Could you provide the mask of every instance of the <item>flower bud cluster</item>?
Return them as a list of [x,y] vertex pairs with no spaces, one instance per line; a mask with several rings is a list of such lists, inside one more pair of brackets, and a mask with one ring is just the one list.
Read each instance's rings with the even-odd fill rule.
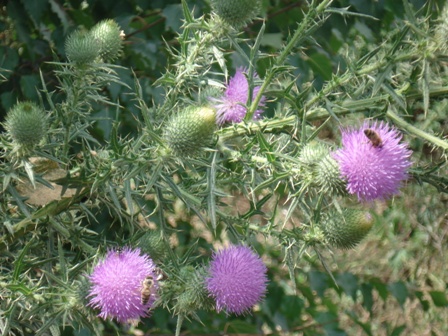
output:
[[110,62],[116,59],[120,54],[122,46],[122,42],[124,35],[117,23],[111,19],[107,19],[98,23],[89,31],[79,29],[73,32],[67,39],[65,45],[66,54],[69,61],[78,65],[83,65],[99,61],[106,62]]

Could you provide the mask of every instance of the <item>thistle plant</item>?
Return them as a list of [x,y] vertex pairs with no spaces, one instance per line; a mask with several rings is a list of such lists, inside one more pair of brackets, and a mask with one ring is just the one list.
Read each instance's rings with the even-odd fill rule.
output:
[[[289,58],[307,53],[306,47],[320,48],[313,35],[332,17],[357,17],[349,9],[332,7],[332,0],[320,0],[304,4],[303,17],[275,51],[267,48],[266,23],[254,21],[261,10],[261,1],[211,1],[212,12],[200,16],[191,11],[187,1],[182,1],[183,23],[178,37],[166,44],[169,62],[161,76],[149,85],[141,73],[120,65],[133,42],[127,38],[140,32],[125,31],[111,18],[89,27],[74,27],[65,40],[65,55],[46,64],[53,70],[57,90],[52,90],[42,73],[38,102],[19,101],[7,115],[2,135],[1,168],[2,193],[0,198],[2,267],[0,275],[2,334],[59,334],[65,328],[88,330],[92,334],[125,333],[142,325],[154,325],[158,314],[177,320],[170,331],[177,335],[197,321],[220,314],[245,318],[276,315],[269,288],[289,288],[288,297],[296,298],[302,276],[310,265],[323,268],[339,289],[329,261],[331,254],[341,255],[341,250],[359,247],[380,221],[375,213],[375,203],[392,208],[409,186],[430,185],[442,193],[448,192],[448,179],[438,172],[446,168],[447,141],[441,137],[444,101],[448,88],[441,78],[446,75],[446,41],[431,33],[441,23],[405,7],[412,20],[397,20],[395,34],[377,46],[340,46],[337,68],[323,81],[318,75],[319,68],[297,77],[298,65]],[[409,112],[419,108],[425,123],[414,122]],[[257,28],[256,34],[245,35],[243,29],[251,21]],[[424,145],[437,154],[437,162],[425,157]],[[31,202],[30,194],[43,201],[39,204]],[[440,81],[431,80],[433,73],[439,73]],[[125,126],[125,120],[132,120],[132,130]],[[55,189],[61,191],[53,197],[47,196]]]

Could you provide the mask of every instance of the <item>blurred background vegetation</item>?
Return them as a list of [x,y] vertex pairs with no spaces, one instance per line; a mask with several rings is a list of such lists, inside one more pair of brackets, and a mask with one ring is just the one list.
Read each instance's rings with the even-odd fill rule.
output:
[[[448,335],[447,250],[448,219],[447,215],[448,195],[427,184],[410,183],[396,199],[375,204],[376,220],[373,231],[355,250],[327,252],[325,256],[337,281],[337,286],[315,257],[304,257],[297,276],[298,291],[294,291],[289,280],[288,270],[283,266],[283,255],[272,243],[261,236],[256,246],[269,268],[270,283],[266,299],[251,316],[231,317],[220,314],[199,313],[202,323],[191,319],[183,327],[191,334],[258,334],[262,326],[269,326],[269,334],[325,335]],[[65,59],[64,42],[68,34],[80,26],[89,28],[102,19],[111,18],[117,21],[126,34],[123,56],[116,62],[126,68],[117,70],[121,80],[133,87],[135,73],[143,90],[143,96],[149,107],[162,101],[164,91],[153,84],[173,61],[165,46],[178,48],[176,37],[181,31],[183,16],[180,1],[148,0],[113,1],[107,0],[71,1],[55,0],[14,0],[0,6],[0,65],[3,81],[0,85],[0,117],[2,122],[8,109],[19,100],[39,101],[38,90],[42,89],[40,71],[49,91],[55,91],[57,101],[57,85],[52,66],[45,62]],[[407,19],[402,1],[390,0],[373,1],[361,0],[342,0],[332,3],[335,8],[349,7],[360,16],[334,15],[288,59],[288,63],[294,66],[298,86],[308,83],[319,90],[333,74],[350,66],[342,55],[344,49],[354,49],[363,55],[373,45],[381,44],[397,28],[397,23]],[[306,1],[264,0],[262,17],[266,19],[266,30],[260,49],[267,54],[277,52],[301,19],[307,8]],[[142,119],[128,88],[112,82],[106,89],[112,101],[119,101],[124,108],[119,114],[114,107],[101,104],[95,105],[95,126],[92,132],[100,143],[109,141],[113,122],[120,121],[120,135],[131,136],[136,132],[136,119]],[[213,242],[194,217],[179,209],[171,217],[177,228],[177,248],[182,250],[199,237],[198,249],[210,250]],[[432,119],[424,118],[417,102],[410,114],[418,127],[443,136],[447,134],[447,100],[441,99],[432,105]],[[175,319],[165,310],[157,308],[151,317],[129,333],[171,333],[175,328]],[[420,140],[412,138],[411,147],[421,160],[431,163],[444,162],[443,153],[426,145]],[[211,12],[207,1],[188,1],[196,17]],[[262,24],[261,18],[246,27],[242,36],[255,39]],[[445,0],[430,1],[431,6],[423,7],[427,1],[410,1],[414,9],[443,7]],[[92,230],[100,232],[112,225],[106,211]],[[229,69],[244,64],[237,54],[228,54]],[[64,329],[63,335],[88,335],[88,330],[78,329]],[[328,126],[321,136],[333,139],[335,130]],[[262,59],[256,66],[261,78],[267,66]],[[118,333],[111,322],[107,327],[110,334]],[[114,239],[117,235],[111,230],[108,239]],[[434,20],[439,13],[434,10]],[[442,174],[447,172],[444,164]]]

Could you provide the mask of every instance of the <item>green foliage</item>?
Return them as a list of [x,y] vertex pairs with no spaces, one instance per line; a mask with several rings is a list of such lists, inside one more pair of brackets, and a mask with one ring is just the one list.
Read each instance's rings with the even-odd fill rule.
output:
[[[5,132],[1,134],[0,255],[0,330],[3,335],[84,335],[155,333],[276,333],[312,335],[416,335],[425,332],[447,334],[445,245],[447,193],[447,95],[448,13],[443,1],[359,1],[263,2],[259,21],[252,14],[233,29],[223,25],[214,9],[219,2],[157,1],[10,1],[0,9],[0,112],[5,118]],[[339,146],[341,125],[359,125],[367,117],[386,121],[398,128],[414,153],[410,178],[395,199],[363,205],[347,193],[332,153]],[[97,317],[98,312],[87,306],[89,286],[86,275],[109,248],[136,247],[149,254],[170,280],[162,283],[156,308],[137,325],[123,325]],[[269,285],[264,301],[255,306],[251,315],[236,317],[217,312],[203,284],[212,251],[230,243],[245,243],[261,254],[268,267]],[[216,127],[212,100],[224,93],[229,78],[239,66],[247,67],[248,100],[239,104],[248,109],[244,122]],[[21,118],[5,117],[24,104],[39,114],[26,123],[26,131],[32,130],[33,142],[17,154],[23,139],[12,131]],[[353,225],[367,209],[374,215],[359,234]],[[267,102],[263,120],[250,121],[264,96]],[[332,245],[357,248],[349,250],[332,249]]]

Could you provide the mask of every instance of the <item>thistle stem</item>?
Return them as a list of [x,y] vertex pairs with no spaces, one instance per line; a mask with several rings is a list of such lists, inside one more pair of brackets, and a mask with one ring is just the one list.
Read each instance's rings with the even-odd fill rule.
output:
[[278,70],[284,63],[294,47],[310,35],[315,30],[325,22],[325,19],[317,19],[319,15],[323,14],[332,1],[333,0],[325,0],[316,6],[314,0],[313,1],[308,12],[304,17],[297,29],[284,48],[275,60],[274,66],[268,71],[258,93],[252,102],[247,112],[245,120],[251,120],[260,102],[264,92],[266,91]]
[[393,112],[389,110],[386,114],[394,123],[396,125],[410,133],[431,143],[448,151],[448,142],[445,141],[437,137],[427,133],[423,131],[408,123]]
[[179,314],[178,316],[176,328],[175,336],[179,336],[181,331],[181,327],[183,323],[184,317],[182,314]]

